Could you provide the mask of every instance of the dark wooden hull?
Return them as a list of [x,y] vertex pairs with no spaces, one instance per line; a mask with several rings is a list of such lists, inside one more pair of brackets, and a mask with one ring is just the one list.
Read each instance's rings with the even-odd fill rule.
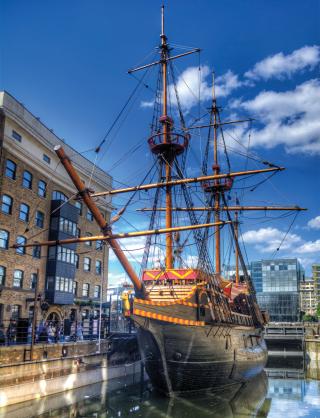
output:
[[174,324],[147,318],[143,318],[133,315],[138,328],[138,337],[141,354],[148,374],[154,387],[162,392],[169,394],[203,390],[247,380],[260,373],[266,364],[267,356],[267,349],[261,334],[261,329],[251,327],[223,324],[206,325],[203,327]]

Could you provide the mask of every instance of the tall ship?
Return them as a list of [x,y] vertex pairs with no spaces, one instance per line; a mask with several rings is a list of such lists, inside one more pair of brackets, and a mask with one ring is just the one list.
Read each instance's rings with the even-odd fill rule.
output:
[[[252,170],[232,171],[223,132],[225,126],[246,121],[225,121],[221,119],[213,80],[211,104],[204,117],[200,117],[192,124],[187,125],[180,102],[174,62],[189,55],[199,53],[199,49],[189,49],[175,55],[165,33],[164,10],[162,6],[160,45],[157,49],[157,60],[128,71],[132,74],[141,71],[144,75],[139,80],[140,84],[145,82],[145,74],[150,70],[158,67],[151,129],[146,145],[152,154],[154,170],[149,173],[152,181],[148,182],[146,176],[140,184],[96,193],[88,188],[81,180],[72,163],[71,157],[66,155],[62,146],[55,147],[55,151],[78,192],[78,196],[87,206],[101,230],[101,235],[93,237],[83,237],[57,241],[35,242],[26,245],[60,245],[77,242],[101,240],[108,244],[121,264],[134,287],[134,299],[128,300],[124,297],[125,314],[135,322],[142,360],[154,388],[170,396],[244,381],[259,374],[266,364],[267,351],[263,336],[263,329],[268,319],[266,313],[261,311],[257,302],[254,288],[239,243],[240,215],[246,211],[280,211],[303,210],[298,207],[266,206],[243,206],[233,192],[234,182],[250,176],[271,175],[284,169],[263,160],[264,167]],[[119,233],[113,232],[112,227],[124,214],[133,201],[144,204],[138,197],[141,192],[147,192],[149,207],[134,208],[148,217],[149,226],[148,230]],[[139,275],[121,247],[121,238],[145,237],[144,252]],[[127,202],[115,215],[108,224],[102,216],[95,202],[98,197],[120,195],[128,197]],[[235,267],[234,277],[228,279],[223,272],[223,238],[227,234],[230,238],[230,251],[233,255]],[[206,140],[201,155],[197,171],[192,177],[187,175],[192,157],[192,148],[199,146],[198,132],[206,132]]]

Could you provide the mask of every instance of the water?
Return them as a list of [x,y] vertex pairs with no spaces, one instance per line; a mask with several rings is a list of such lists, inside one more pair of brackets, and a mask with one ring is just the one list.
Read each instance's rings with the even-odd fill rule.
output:
[[305,417],[320,418],[320,381],[307,379],[302,358],[280,358],[270,357],[265,371],[247,383],[236,383],[226,388],[183,398],[168,399],[160,395],[148,387],[148,383],[140,384],[138,376],[134,376],[93,385],[34,401],[9,407],[4,411],[0,412],[0,417],[15,418],[40,417],[44,418],[51,417],[99,417],[114,418],[118,417],[181,418],[190,418],[213,417],[221,418],[270,417],[274,418]]

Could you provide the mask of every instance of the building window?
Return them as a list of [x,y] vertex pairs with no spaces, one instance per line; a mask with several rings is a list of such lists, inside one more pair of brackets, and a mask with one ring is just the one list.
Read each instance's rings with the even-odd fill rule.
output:
[[34,289],[36,288],[37,278],[37,273],[31,273],[30,282],[30,289]]
[[81,315],[83,320],[85,319],[89,319],[89,311],[87,308],[86,310],[82,310],[82,311]]
[[83,283],[82,288],[82,296],[88,297],[89,295],[89,283]]
[[11,305],[11,319],[12,319],[16,320],[20,318],[20,305]]
[[23,173],[22,185],[23,187],[28,189],[32,189],[32,175],[29,171],[25,170]]
[[77,269],[79,269],[79,255],[77,254],[75,254],[75,264]]
[[38,196],[42,197],[46,197],[46,191],[47,185],[45,181],[41,180],[39,180],[38,183]]
[[29,211],[30,209],[28,205],[24,203],[22,203],[20,204],[19,219],[25,222],[28,222],[29,220]]
[[22,288],[23,286],[23,271],[21,270],[14,270],[13,285],[13,287]]
[[33,247],[32,252],[32,257],[35,258],[40,259],[41,257],[41,246],[37,245]]
[[59,220],[59,229],[60,231],[73,236],[76,236],[77,232],[77,224],[63,217],[60,217]]
[[81,234],[81,229],[77,227],[76,233],[76,237],[79,238],[80,238]]
[[35,225],[40,228],[43,228],[44,226],[44,214],[40,211],[36,211],[35,221]]
[[7,249],[8,249],[9,241],[9,232],[8,232],[4,230],[0,230],[0,248]]
[[99,285],[95,285],[94,288],[94,298],[100,298],[100,296],[101,286]]
[[96,243],[96,250],[102,250],[103,241],[101,240],[97,240]]
[[[65,247],[59,246],[57,246],[57,260],[60,261],[72,264],[75,264],[76,260],[75,259],[75,255],[76,255],[74,250]],[[50,253],[49,256],[50,258]]]
[[88,209],[87,211],[87,215],[86,216],[87,220],[92,221],[93,221],[93,216],[92,212]]
[[[92,241],[85,241],[85,245],[91,247],[92,245]],[[86,236],[90,237],[93,235],[91,233],[87,233]]]
[[[27,240],[26,239],[24,236],[17,236],[16,240],[16,244],[19,245],[25,245]],[[17,247],[16,250],[16,254],[23,255],[27,254],[26,253],[26,247]]]
[[17,164],[10,160],[6,160],[5,176],[10,178],[14,180],[16,179],[16,170]]
[[14,130],[12,130],[12,138],[19,142],[23,141],[22,140],[22,136]]
[[56,282],[55,289],[58,291],[73,293],[73,279],[69,278],[66,278],[58,276],[56,278]]
[[82,215],[82,211],[83,207],[82,203],[78,201],[77,202],[76,200],[75,205],[79,210],[79,214],[80,216]]
[[96,260],[95,264],[95,268],[96,274],[101,275],[102,269],[102,262],[100,260]]
[[13,200],[11,196],[7,195],[4,194],[2,197],[1,207],[1,211],[6,214],[11,214],[12,212],[12,208]]
[[49,164],[51,163],[51,159],[48,155],[44,154],[43,155],[43,161],[44,161]]
[[89,272],[91,269],[91,259],[88,257],[84,257],[84,271],[85,271]]
[[52,200],[57,200],[66,201],[64,202],[68,201],[68,197],[62,192],[60,191],[56,191],[56,190],[52,192]]
[[0,266],[0,286],[4,286],[6,277],[6,267],[2,266]]
[[78,287],[78,282],[74,281],[73,284],[73,293],[76,297],[77,293]]

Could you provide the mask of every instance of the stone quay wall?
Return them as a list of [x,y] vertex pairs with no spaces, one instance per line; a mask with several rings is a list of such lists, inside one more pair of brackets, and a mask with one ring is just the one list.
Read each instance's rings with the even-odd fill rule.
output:
[[112,342],[110,348],[110,341],[101,341],[100,352],[98,350],[97,340],[93,342],[81,342],[73,343],[36,345],[34,348],[33,361],[24,361],[26,346],[19,346],[1,347],[0,352],[0,408],[17,403],[35,399],[92,384],[116,378],[140,373],[140,361],[136,352],[129,354],[127,348],[122,354],[117,352],[113,355],[109,355],[112,350]]

